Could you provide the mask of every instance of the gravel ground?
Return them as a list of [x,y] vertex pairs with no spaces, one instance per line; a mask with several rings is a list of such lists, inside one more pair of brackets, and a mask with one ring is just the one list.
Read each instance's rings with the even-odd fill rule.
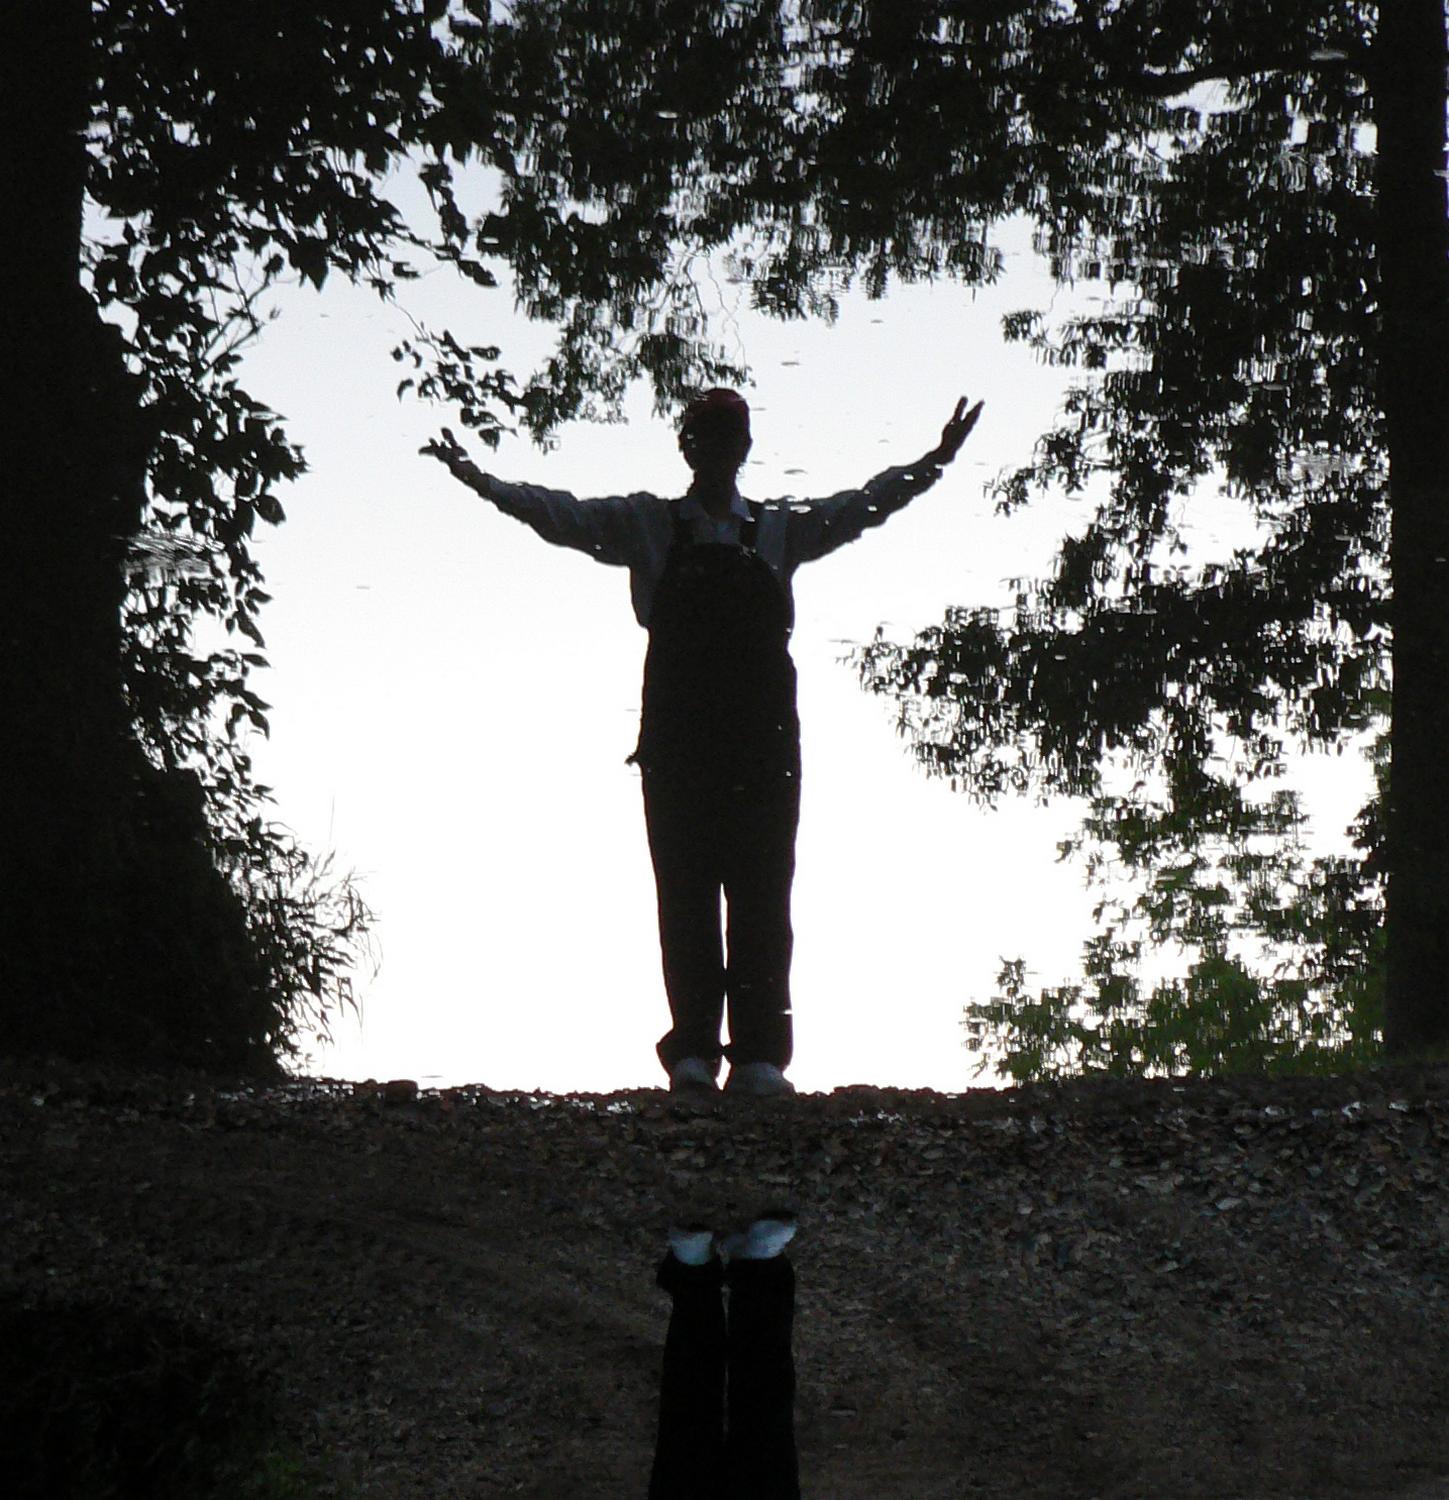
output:
[[0,1066],[0,1269],[9,1306],[83,1304],[167,1314],[233,1348],[274,1397],[277,1448],[299,1471],[299,1493],[352,1500],[514,1496],[643,1500],[668,1303],[651,1280],[671,1218],[701,1216],[723,1227],[782,1197],[797,1207],[797,1425],[805,1500],[1076,1500],[1231,1500],[1448,1497],[1449,1067],[1320,1080],[1102,1082],[954,1095],[860,1087],[767,1104],[730,1098],[690,1105],[656,1092],[564,1096],[297,1081],[281,1089],[11,1063]]

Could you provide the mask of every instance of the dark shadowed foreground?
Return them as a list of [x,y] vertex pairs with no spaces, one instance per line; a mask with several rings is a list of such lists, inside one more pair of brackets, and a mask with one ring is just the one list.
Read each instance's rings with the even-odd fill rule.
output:
[[946,1500],[950,1497],[1303,1497],[1449,1495],[1449,1373],[1444,1356],[1449,1227],[1449,1068],[1320,1081],[1095,1084],[950,1096],[859,1087],[768,1106],[735,1100],[689,1109],[660,1093],[554,1096],[316,1084],[261,1095],[190,1081],[26,1068],[0,1071],[6,1303],[84,1304],[166,1315],[233,1350],[276,1395],[271,1462],[293,1472],[286,1494],[416,1500],[503,1495],[631,1499],[645,1492],[666,1304],[651,1278],[672,1212],[727,1218],[782,1196],[798,1204],[797,1410],[803,1487],[810,1500]]

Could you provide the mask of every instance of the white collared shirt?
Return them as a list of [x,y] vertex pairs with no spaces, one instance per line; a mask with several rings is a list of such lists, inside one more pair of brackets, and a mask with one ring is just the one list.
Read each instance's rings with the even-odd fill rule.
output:
[[[482,472],[465,459],[449,460],[452,473],[507,514],[527,524],[548,542],[584,551],[605,564],[628,567],[635,618],[648,628],[655,593],[673,543],[674,525],[670,502],[646,493],[581,500],[566,492],[507,482]],[[923,463],[884,470],[861,487],[817,500],[780,499],[763,502],[755,535],[755,551],[772,569],[789,597],[794,572],[801,564],[821,558],[876,526],[936,482],[942,470],[935,464]],[[736,490],[726,517],[715,521],[696,498],[688,494],[681,503],[681,516],[690,524],[695,541],[737,543],[750,510]]]
[[722,518],[713,517],[693,492],[687,493],[679,503],[679,516],[690,527],[691,539],[698,544],[716,544],[739,545],[743,524],[751,517],[749,507],[736,489],[732,495],[728,511]]

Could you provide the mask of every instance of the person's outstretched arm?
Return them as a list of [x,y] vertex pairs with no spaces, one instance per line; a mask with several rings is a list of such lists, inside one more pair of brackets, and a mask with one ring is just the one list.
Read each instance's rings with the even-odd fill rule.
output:
[[647,534],[659,526],[651,512],[660,510],[655,497],[641,494],[580,501],[570,493],[534,485],[510,483],[477,468],[451,432],[444,427],[441,436],[424,445],[420,452],[443,463],[456,478],[506,514],[527,524],[546,541],[588,553],[600,562],[630,567],[639,561],[641,550],[648,547]]
[[980,416],[984,403],[979,401],[968,409],[966,396],[961,398],[943,429],[940,442],[913,464],[888,469],[870,479],[863,487],[818,500],[790,510],[787,533],[787,558],[790,568],[824,556],[881,523],[935,483],[943,470],[956,456]]

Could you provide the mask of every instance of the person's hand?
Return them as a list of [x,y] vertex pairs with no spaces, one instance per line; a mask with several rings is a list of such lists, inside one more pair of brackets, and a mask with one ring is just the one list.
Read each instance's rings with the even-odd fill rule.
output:
[[450,429],[443,427],[441,431],[441,435],[432,439],[420,448],[420,454],[434,457],[451,466],[460,461],[466,462],[468,458],[467,452],[458,441]]
[[984,405],[981,400],[967,410],[967,398],[963,396],[958,401],[951,417],[943,429],[940,444],[924,457],[926,462],[944,466],[952,461],[976,424]]
[[439,436],[432,439],[420,448],[420,454],[432,457],[443,463],[456,478],[485,498],[493,499],[492,476],[482,471],[476,466],[450,429],[443,427]]

